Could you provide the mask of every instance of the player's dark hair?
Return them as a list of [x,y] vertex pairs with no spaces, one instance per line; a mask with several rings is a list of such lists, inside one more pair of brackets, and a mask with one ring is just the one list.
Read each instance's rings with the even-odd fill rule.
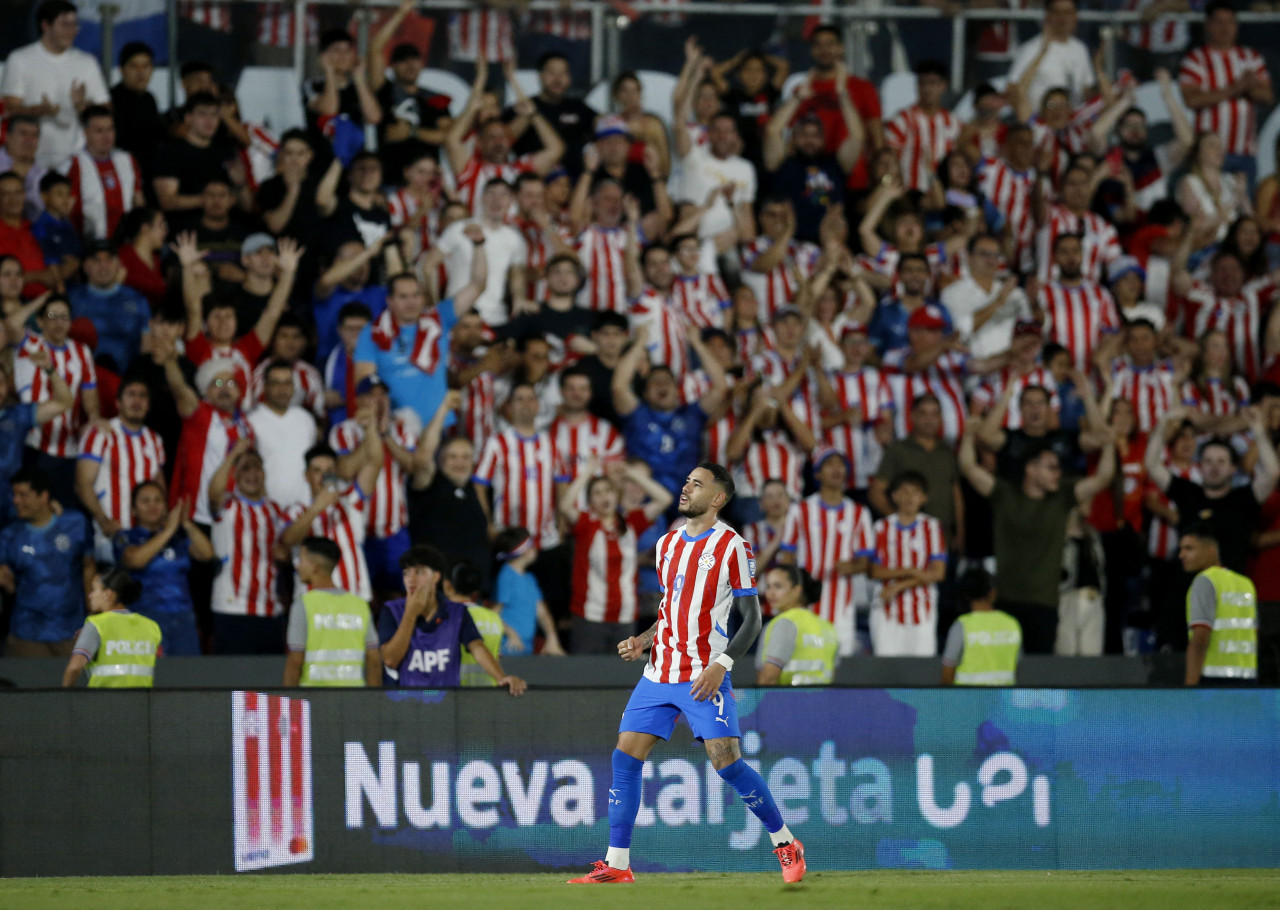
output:
[[1216,546],[1220,546],[1220,542],[1217,531],[1210,525],[1204,522],[1194,522],[1184,528],[1179,529],[1180,538],[1195,537],[1204,543],[1211,543]]
[[309,468],[312,461],[317,458],[324,457],[332,458],[336,461],[338,456],[334,449],[324,442],[320,442],[315,444],[306,451],[304,455],[304,464]]
[[309,536],[302,541],[301,547],[313,557],[324,563],[330,572],[341,562],[341,550],[336,542],[325,537]]
[[791,586],[800,586],[802,590],[801,596],[803,607],[820,601],[822,584],[802,568],[793,564],[774,563],[768,567],[767,572],[778,571],[783,573]]
[[146,480],[133,487],[130,497],[131,507],[136,509],[138,499],[142,491],[148,488],[155,488],[164,497],[164,489],[157,481],[151,480]]
[[483,576],[479,569],[469,560],[465,558],[458,558],[451,565],[448,572],[448,580],[455,591],[459,596],[469,599],[474,599],[478,598],[484,586]]
[[414,544],[398,558],[399,565],[402,570],[421,567],[430,568],[443,574],[448,569],[448,560],[442,551],[429,544]]
[[41,194],[49,192],[55,187],[61,185],[66,185],[70,186],[70,180],[63,174],[55,170],[51,170],[40,179],[38,188]]
[[732,476],[728,469],[718,463],[710,462],[702,462],[697,467],[709,472],[725,494],[725,505],[732,499],[736,491]]
[[52,24],[61,16],[67,13],[78,14],[77,6],[67,0],[43,0],[36,9],[36,21],[38,25]]
[[928,481],[922,473],[912,470],[907,470],[898,473],[892,479],[888,490],[890,497],[904,485],[914,485],[923,493],[927,495],[929,491]]
[[11,488],[19,484],[26,484],[36,495],[50,493],[50,477],[43,471],[34,467],[25,467],[20,469],[12,475],[9,482]]
[[131,386],[140,385],[150,394],[150,386],[141,374],[136,373],[132,374],[126,373],[121,379],[116,389],[115,400],[118,402],[122,400],[124,392]]
[[1230,462],[1233,467],[1238,467],[1240,456],[1228,440],[1220,437],[1213,437],[1204,443],[1200,448],[1198,457],[1203,458],[1204,454],[1211,448],[1218,447],[1227,452]]
[[118,604],[125,606],[133,605],[140,597],[142,592],[142,585],[134,578],[130,572],[120,567],[113,567],[98,576],[99,581],[103,588],[112,592]]
[[139,41],[132,41],[127,43],[121,48],[118,58],[118,65],[122,67],[134,58],[140,55],[145,56],[154,63],[155,54],[152,48],[146,43]]
[[995,590],[995,581],[991,574],[981,567],[974,567],[963,573],[957,581],[956,587],[957,595],[963,603],[971,605],[975,602],[989,600]]

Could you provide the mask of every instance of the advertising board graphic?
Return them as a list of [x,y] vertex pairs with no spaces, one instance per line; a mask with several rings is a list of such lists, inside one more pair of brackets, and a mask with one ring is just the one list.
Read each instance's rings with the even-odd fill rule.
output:
[[247,871],[312,861],[314,857],[314,814],[312,797],[310,704],[307,700],[252,692],[232,692],[232,704],[234,857],[236,871]]

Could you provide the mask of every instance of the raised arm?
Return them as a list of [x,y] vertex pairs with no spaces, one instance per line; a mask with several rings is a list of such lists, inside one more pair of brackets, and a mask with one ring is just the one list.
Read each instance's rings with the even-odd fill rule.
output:
[[966,423],[959,450],[959,466],[962,473],[978,493],[985,497],[989,497],[995,488],[996,479],[994,475],[978,464],[974,437],[973,420]]
[[488,263],[487,256],[483,247],[486,241],[484,233],[480,226],[473,223],[463,228],[463,234],[474,245],[469,282],[457,290],[453,296],[454,315],[460,317],[464,314],[470,312],[479,296],[484,292],[488,278]]
[[697,356],[702,367],[706,372],[712,384],[699,400],[698,404],[703,413],[709,415],[716,413],[722,405],[728,388],[726,371],[723,366],[707,347],[702,338],[700,331],[695,329],[690,331],[688,338],[690,345]]
[[1262,410],[1257,406],[1246,409],[1246,413],[1257,452],[1257,461],[1255,466],[1252,487],[1255,497],[1259,503],[1264,503],[1275,489],[1280,475],[1280,462],[1266,425]]
[[866,145],[867,135],[864,123],[849,94],[847,81],[839,71],[836,83],[836,94],[842,118],[848,134],[836,151],[835,157],[841,169],[847,173],[854,169]]
[[422,431],[413,454],[413,466],[411,481],[413,489],[421,490],[429,486],[434,477],[436,469],[436,457],[442,440],[445,420],[448,414],[458,408],[461,403],[461,394],[456,390],[451,389],[446,393],[431,420]]
[[1186,418],[1187,409],[1184,405],[1168,410],[1150,433],[1144,457],[1144,468],[1150,481],[1162,492],[1166,492],[1172,479],[1172,475],[1165,463],[1164,455],[1167,444],[1167,437],[1170,429],[1182,423]]
[[633,389],[633,381],[642,358],[647,357],[647,346],[648,333],[647,326],[641,325],[635,329],[631,346],[623,355],[614,371],[611,383],[611,391],[615,409],[621,417],[627,417],[636,411],[640,403]]
[[285,237],[278,240],[278,278],[262,314],[254,327],[254,333],[264,348],[269,346],[277,325],[288,304],[301,258],[306,252],[305,248],[299,246],[295,240]]
[[672,126],[675,138],[677,155],[682,158],[688,155],[693,146],[692,140],[687,126],[692,114],[692,100],[700,77],[709,70],[709,59],[703,56],[695,36],[690,36],[684,41],[685,60],[673,92],[673,122]]
[[879,254],[882,242],[878,229],[880,223],[891,204],[904,195],[905,189],[900,180],[878,187],[873,194],[867,210],[858,228],[858,234],[865,253],[869,256],[875,257]]
[[65,380],[55,368],[51,355],[47,348],[42,345],[30,352],[29,356],[35,366],[45,373],[51,392],[51,399],[38,403],[35,412],[35,425],[40,426],[73,407],[75,403],[75,397]]
[[559,513],[571,527],[576,523],[581,514],[577,504],[587,486],[593,478],[600,474],[601,467],[599,458],[593,454],[587,464],[570,483],[566,485],[561,493],[557,504]]
[[330,217],[338,206],[337,190],[343,171],[342,159],[335,157],[326,171],[317,187],[315,203],[319,214],[323,217]]
[[1086,508],[1093,497],[1110,486],[1116,470],[1116,448],[1113,439],[1101,450],[1101,455],[1094,474],[1076,481],[1074,492],[1078,503]]
[[624,477],[635,483],[648,497],[648,501],[643,508],[643,512],[648,520],[653,521],[665,512],[675,498],[666,488],[656,481],[648,471],[641,470],[629,464],[624,466],[623,473]]
[[385,49],[409,14],[416,6],[416,0],[401,0],[400,5],[375,33],[371,36],[368,50],[367,67],[367,80],[369,88],[376,93],[386,81],[385,70]]
[[786,131],[801,103],[812,95],[811,76],[802,82],[793,95],[783,100],[775,111],[766,125],[763,135],[763,164],[766,172],[776,171],[785,160],[787,150]]
[[1154,73],[1159,84],[1161,95],[1169,114],[1174,133],[1174,140],[1170,153],[1170,167],[1178,167],[1194,143],[1195,132],[1183,106],[1175,96],[1173,77],[1167,69],[1159,68]]
[[228,496],[229,483],[232,471],[240,456],[250,449],[252,445],[251,439],[241,436],[227,453],[210,479],[206,490],[211,510],[216,513],[221,511],[222,507]]
[[488,77],[488,66],[482,55],[476,62],[476,75],[467,104],[462,113],[451,125],[445,135],[444,144],[450,166],[455,175],[461,173],[466,166],[470,156],[465,140],[473,128]]

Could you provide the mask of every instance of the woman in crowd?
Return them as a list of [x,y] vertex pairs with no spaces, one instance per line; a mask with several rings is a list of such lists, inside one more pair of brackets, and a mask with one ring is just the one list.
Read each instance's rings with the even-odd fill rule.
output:
[[1190,375],[1182,385],[1181,400],[1194,408],[1190,420],[1200,433],[1215,435],[1234,432],[1243,429],[1247,424],[1238,412],[1250,401],[1248,383],[1234,368],[1229,342],[1223,331],[1215,329],[1209,331],[1199,339],[1199,350],[1193,362]]
[[116,232],[119,259],[125,273],[123,284],[136,290],[144,296],[153,310],[161,305],[167,290],[166,280],[162,267],[162,257],[168,233],[168,225],[163,213],[148,207],[142,207],[131,210],[123,216]]
[[1223,169],[1225,155],[1223,143],[1217,133],[1205,132],[1198,135],[1188,155],[1187,172],[1177,187],[1176,199],[1186,213],[1193,221],[1201,219],[1216,226],[1216,240],[1220,242],[1226,237],[1229,227],[1239,216],[1251,213],[1252,208],[1242,175],[1226,173]]
[[214,551],[211,541],[189,517],[185,501],[167,512],[164,492],[158,483],[148,482],[136,486],[132,495],[134,527],[120,532],[115,542],[117,564],[129,570],[142,587],[142,595],[133,607],[135,611],[155,621],[161,627],[164,652],[170,656],[195,656],[201,652],[188,580],[192,559],[206,561],[214,559]]
[[632,72],[623,72],[613,79],[610,96],[615,111],[626,123],[633,142],[628,160],[641,164],[645,163],[645,148],[652,146],[659,156],[660,172],[665,175],[670,173],[670,155],[665,125],[657,116],[644,110],[642,87],[638,76]]

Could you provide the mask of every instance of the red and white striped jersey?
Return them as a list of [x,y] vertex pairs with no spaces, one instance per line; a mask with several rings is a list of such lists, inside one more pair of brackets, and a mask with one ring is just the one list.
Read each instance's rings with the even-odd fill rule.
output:
[[1035,231],[1034,216],[1031,202],[1033,189],[1037,176],[1034,170],[1023,172],[1016,171],[1002,159],[995,158],[982,161],[978,169],[982,193],[1004,217],[1015,243],[1012,265],[1023,270],[1030,261]]
[[236,153],[245,170],[246,184],[255,195],[261,184],[275,174],[275,160],[279,147],[279,139],[263,125],[249,122],[243,123],[249,134],[251,144],[246,148],[239,148]]
[[548,431],[540,431],[531,436],[523,436],[513,429],[508,429],[489,438],[483,450],[473,480],[490,488],[492,496],[492,521],[499,529],[516,526],[527,528],[540,548],[555,547],[560,540],[555,511],[555,482],[568,480],[555,474],[556,461],[554,444]]
[[75,199],[71,217],[72,222],[85,239],[108,239],[113,237],[120,220],[126,212],[132,210],[136,193],[142,188],[142,176],[136,160],[127,152],[115,149],[104,159],[96,159],[83,150],[72,156],[65,168]]
[[[1179,536],[1175,526],[1171,526],[1158,516],[1152,514],[1148,522],[1147,533],[1148,555],[1158,559],[1171,560],[1177,558],[1179,546]],[[1165,464],[1172,475],[1199,484],[1203,481],[1199,468],[1193,464],[1180,467],[1172,464]],[[1148,480],[1148,489],[1156,493],[1162,503],[1176,513],[1177,508],[1159,488],[1152,481]]]
[[[476,452],[481,452],[489,439],[495,432],[496,396],[495,376],[490,372],[484,371],[477,374],[461,392],[462,402],[454,432],[471,440]],[[450,371],[454,373],[474,364],[475,360],[466,360],[455,356],[450,363]]]
[[1110,222],[1095,213],[1087,212],[1082,216],[1075,215],[1062,205],[1050,206],[1047,220],[1037,233],[1036,247],[1039,277],[1042,282],[1058,279],[1058,268],[1053,262],[1052,250],[1057,237],[1063,234],[1082,234],[1082,274],[1089,281],[1102,282],[1106,268],[1123,254],[1117,230]]
[[[421,208],[422,203],[405,188],[401,188],[387,196],[387,204],[391,227],[399,229],[416,218]],[[428,210],[419,223],[418,232],[419,247],[423,251],[431,249],[435,244],[440,232],[439,222],[440,206]]]
[[554,250],[546,234],[539,225],[535,222],[516,216],[511,222],[511,226],[518,230],[525,242],[527,254],[526,266],[527,270],[526,294],[530,300],[542,300],[546,295],[546,285],[543,277],[548,260],[554,255]]
[[623,228],[606,228],[592,223],[586,227],[578,237],[575,244],[586,273],[586,280],[578,295],[578,305],[594,311],[610,310],[625,313],[628,305],[626,286],[625,253],[628,232]]
[[1021,429],[1023,425],[1020,399],[1024,389],[1033,386],[1042,387],[1048,392],[1052,409],[1056,412],[1060,410],[1061,403],[1056,382],[1051,372],[1046,367],[1038,366],[1025,374],[1014,376],[1012,366],[1006,366],[998,372],[985,378],[971,396],[971,402],[979,412],[985,414],[999,402],[1010,382],[1016,387],[1010,400],[1001,426],[1007,430]]
[[879,445],[873,434],[875,424],[894,408],[890,391],[879,370],[874,367],[863,367],[857,373],[829,372],[827,378],[837,397],[837,402],[833,412],[843,412],[857,405],[862,411],[861,425],[837,424],[824,431],[823,444],[833,448],[846,458],[851,467],[850,485],[858,489],[865,489],[873,472],[878,465]]
[[718,274],[701,273],[693,276],[676,275],[672,288],[672,300],[690,326],[697,329],[708,328],[723,328],[725,310],[731,305],[728,289]]
[[450,16],[448,23],[449,49],[450,58],[455,61],[474,62],[482,58],[492,64],[515,60],[512,22],[510,16],[506,11],[476,3],[476,8],[455,13]]
[[203,0],[191,0],[191,2],[182,2],[178,4],[179,15],[195,24],[221,32],[228,33],[232,32],[231,9],[230,4],[226,3],[203,2]]
[[293,5],[284,3],[261,3],[258,7],[259,18],[257,43],[267,47],[292,48],[301,40],[305,46],[314,47],[319,44],[319,23],[314,7],[307,7],[305,18],[305,36],[299,36]]
[[1196,281],[1186,295],[1188,312],[1184,326],[1189,338],[1200,338],[1212,330],[1223,331],[1227,338],[1235,367],[1242,372],[1249,382],[1256,381],[1263,370],[1261,343],[1263,320],[1276,295],[1276,286],[1264,278],[1246,284],[1238,298],[1219,298],[1210,285]]
[[549,35],[572,41],[586,41],[592,38],[592,22],[590,10],[584,9],[575,10],[562,6],[553,10],[539,10],[526,13],[523,19],[523,30],[528,33]]
[[76,458],[83,419],[82,391],[97,388],[96,369],[90,349],[82,343],[69,339],[60,347],[53,346],[37,335],[28,333],[18,350],[14,363],[14,376],[20,400],[24,403],[40,404],[51,399],[53,394],[49,378],[30,358],[31,353],[43,346],[50,353],[54,368],[68,385],[75,400],[75,405],[47,422],[32,428],[26,437],[26,445],[51,456],[66,458]]
[[881,368],[893,403],[896,438],[904,438],[911,433],[911,407],[916,397],[930,392],[938,398],[943,418],[942,437],[953,445],[957,444],[963,432],[967,414],[966,398],[963,384],[967,371],[967,356],[954,351],[945,351],[923,371],[909,373],[904,370],[905,360],[911,352],[909,346],[889,351],[883,357]]
[[660,539],[656,549],[656,565],[663,594],[650,660],[644,671],[646,678],[658,683],[687,683],[696,678],[727,646],[729,617],[734,597],[756,595],[755,560],[748,543],[723,521],[717,521],[711,528],[694,538],[688,536],[683,527],[669,532]]
[[736,357],[739,364],[749,365],[757,358],[771,351],[776,351],[777,346],[776,337],[771,326],[765,325],[752,328],[741,328],[736,331],[735,336]]
[[1036,161],[1043,161],[1042,156],[1049,156],[1050,165],[1045,173],[1057,186],[1073,157],[1091,149],[1090,125],[1096,115],[1091,108],[1074,113],[1072,119],[1063,129],[1053,130],[1036,116],[1030,121],[1033,137]]
[[[383,539],[393,536],[407,525],[407,475],[388,447],[383,446],[383,463],[372,491],[369,491],[365,509],[368,515],[367,530],[374,539]],[[392,415],[388,432],[391,439],[398,445],[408,451],[415,451],[422,429],[420,420],[411,408],[406,408]],[[357,450],[364,440],[364,428],[354,419],[348,419],[330,430],[329,444],[339,456],[349,455]]]
[[812,243],[792,240],[789,244],[787,254],[778,265],[765,274],[752,271],[751,265],[773,245],[773,241],[763,235],[743,246],[741,254],[743,267],[741,278],[753,291],[760,307],[760,320],[767,324],[776,311],[793,302],[801,284],[813,275],[821,250]]
[[[902,254],[895,245],[882,241],[880,248],[874,256],[862,255],[858,257],[861,264],[878,274],[891,278],[893,282],[892,294],[901,295],[903,290],[897,274]],[[957,274],[955,261],[949,264],[945,245],[940,243],[930,243],[921,251],[928,263],[930,271],[930,280],[924,291],[925,296],[930,297],[936,296],[940,282],[943,277]]]
[[[932,560],[946,560],[947,554],[940,522],[935,518],[920,513],[910,525],[903,525],[895,513],[875,522],[874,526],[875,544],[874,562],[886,568],[926,569]],[[917,586],[902,591],[889,604],[878,600],[878,606],[884,610],[888,619],[899,624],[916,625],[927,622],[937,608],[938,591],[936,585]]]
[[651,364],[667,366],[679,382],[689,366],[688,339],[690,328],[683,314],[677,307],[672,297],[646,285],[640,296],[630,303],[630,320],[633,333],[642,325],[649,327],[647,344]]
[[1175,385],[1176,371],[1171,360],[1157,361],[1145,367],[1135,366],[1127,356],[1114,361],[1112,367],[1112,378],[1115,398],[1129,401],[1133,409],[1138,428],[1143,433],[1150,432],[1169,409],[1178,404],[1178,391]]
[[237,493],[232,493],[214,519],[210,536],[216,558],[223,566],[213,583],[212,612],[230,615],[275,617],[284,611],[276,595],[276,565],[273,553],[277,540],[289,523],[287,515],[278,504],[270,500],[251,501]]
[[616,519],[617,527],[613,530],[606,529],[599,519],[587,512],[582,512],[571,530],[574,546],[570,607],[573,614],[592,622],[631,623],[636,619],[636,589],[637,539],[652,523],[640,508]]
[[[292,364],[293,372],[294,392],[289,404],[309,411],[318,418],[324,418],[326,414],[324,380],[318,369],[300,358]],[[269,359],[262,362],[253,371],[249,390],[250,409],[261,401],[264,393],[266,372],[274,361]]]
[[131,498],[133,490],[138,484],[160,477],[165,461],[164,445],[158,434],[145,426],[136,432],[128,430],[118,417],[110,419],[110,432],[93,425],[87,427],[80,441],[80,459],[96,462],[98,467],[94,482],[94,490],[107,516],[118,523],[123,529],[132,528]]
[[1046,339],[1061,344],[1071,354],[1073,365],[1078,369],[1088,372],[1102,334],[1117,331],[1120,325],[1117,308],[1109,291],[1096,282],[1085,280],[1079,286],[1071,287],[1055,281],[1041,286],[1038,295],[1038,304],[1046,319]]
[[728,408],[723,416],[713,422],[709,420],[704,429],[704,449],[706,460],[726,466],[731,465],[727,454],[729,441],[737,425],[738,419],[732,408]]
[[784,539],[783,535],[786,529],[786,516],[776,525],[772,524],[765,518],[745,524],[741,532],[744,537],[752,548],[754,554],[758,556],[767,550],[777,541],[780,546]]
[[[372,599],[372,587],[363,548],[366,537],[368,498],[357,484],[352,484],[334,504],[313,519],[310,530],[311,535],[327,538],[338,545],[342,557],[335,571],[336,586],[367,601]],[[295,503],[286,511],[290,522],[295,521],[307,510],[309,504]]]
[[625,451],[622,436],[610,422],[588,413],[581,421],[571,424],[562,416],[557,416],[548,429],[552,440],[556,459],[555,468],[556,476],[566,478],[568,483],[574,481],[584,469],[593,456],[603,462],[624,457]]
[[[777,350],[768,350],[751,361],[748,367],[748,378],[760,376],[766,385],[778,386],[784,383],[798,367],[799,353],[790,360],[786,360]],[[800,381],[789,403],[794,413],[801,421],[806,422],[817,436],[821,436],[820,409],[817,405],[816,384],[807,377]]]
[[871,512],[845,496],[838,507],[826,504],[819,493],[814,493],[792,506],[788,513],[781,549],[795,553],[796,563],[823,585],[816,613],[831,622],[853,603],[853,576],[838,574],[838,564],[862,557],[870,557],[874,552]]
[[[1271,80],[1264,60],[1256,51],[1246,47],[1234,46],[1226,50],[1218,50],[1205,46],[1191,50],[1182,60],[1179,77],[1180,85],[1210,91],[1219,91],[1236,83],[1251,72],[1260,84],[1269,85]],[[1246,96],[1236,96],[1202,108],[1195,112],[1194,125],[1197,133],[1212,132],[1221,136],[1226,154],[1251,155],[1257,154],[1257,123],[1254,103]]]
[[[691,404],[698,401],[711,389],[712,383],[710,377],[704,368],[698,369],[686,372],[681,381],[681,399],[683,404]],[[726,388],[731,391],[735,386],[737,380],[733,374],[726,374]]]
[[193,520],[198,523],[211,524],[213,520],[208,492],[208,485],[214,474],[236,442],[243,438],[252,440],[254,436],[252,427],[241,411],[228,416],[202,400],[194,413],[183,420],[183,429],[177,449],[173,454],[175,465],[170,491],[170,507],[184,499],[188,502]]
[[908,190],[927,190],[933,182],[937,166],[948,153],[954,149],[963,125],[961,120],[948,110],[941,109],[931,114],[926,112],[917,104],[900,111],[884,128],[886,144],[899,153],[905,185]]
[[742,481],[739,487],[739,495],[755,497],[760,495],[767,480],[774,479],[782,480],[786,485],[788,495],[795,500],[802,493],[803,481],[802,470],[808,455],[799,449],[788,432],[778,429],[762,431],[748,446],[740,464]]
[[459,198],[477,218],[480,214],[480,202],[484,187],[492,180],[501,179],[513,185],[520,174],[534,171],[532,156],[528,155],[507,162],[496,164],[484,161],[477,150],[468,161],[460,173],[455,175],[455,187]]
[[[1168,16],[1156,18],[1153,22],[1134,23],[1126,28],[1126,42],[1133,46],[1157,54],[1166,54],[1183,51],[1188,45],[1191,38],[1187,22]],[[1140,12],[1155,4],[1161,0],[1123,0],[1122,11]]]
[[1236,375],[1226,382],[1217,378],[1209,378],[1200,385],[1189,380],[1183,383],[1181,390],[1181,402],[1211,416],[1221,416],[1233,414],[1250,402],[1250,392],[1247,382],[1241,377]]

